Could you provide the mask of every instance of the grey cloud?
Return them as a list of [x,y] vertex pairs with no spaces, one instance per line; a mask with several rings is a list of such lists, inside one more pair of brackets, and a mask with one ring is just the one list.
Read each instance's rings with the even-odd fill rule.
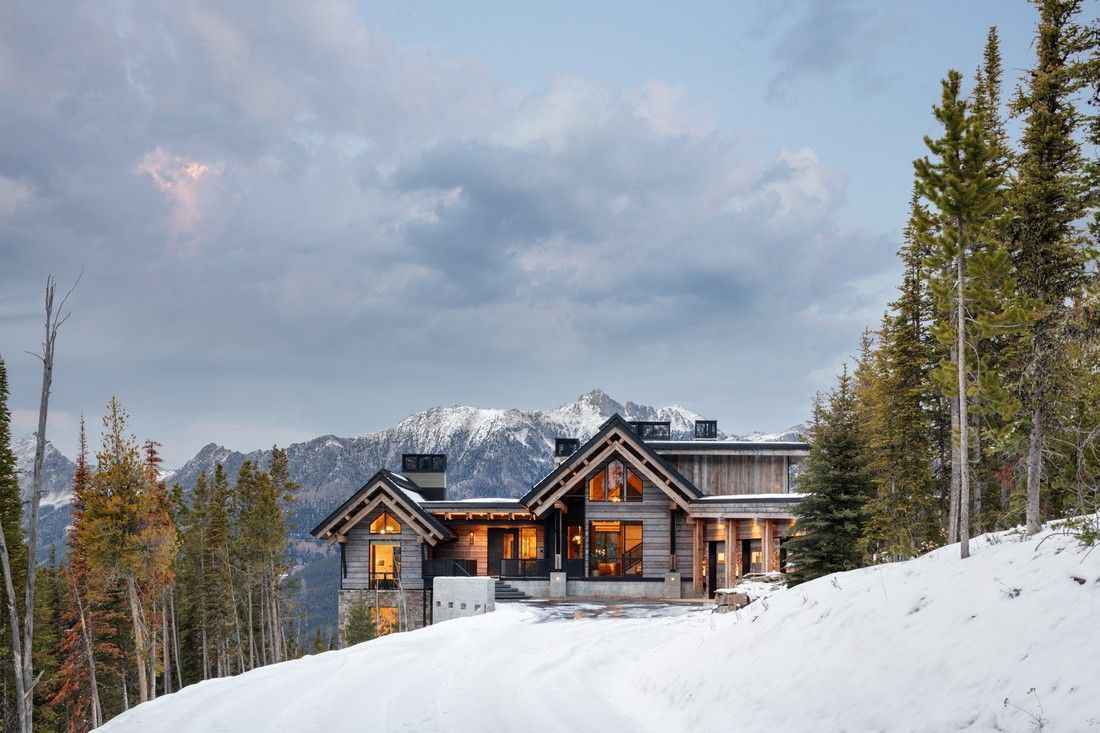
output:
[[782,100],[800,86],[816,78],[833,76],[844,70],[860,90],[870,92],[880,89],[888,81],[876,65],[877,53],[898,36],[902,28],[902,9],[856,0],[815,0],[798,8],[802,11],[791,21],[789,16],[799,11],[793,6],[768,6],[768,28],[779,28],[772,46],[771,55],[778,68],[767,85],[772,100]]
[[[199,426],[237,439],[252,424],[258,441],[328,432],[363,432],[430,404],[489,398],[496,405],[548,406],[598,384],[632,399],[698,399],[707,412],[738,411],[752,427],[778,428],[776,412],[800,418],[808,389],[790,388],[845,348],[861,324],[850,314],[869,298],[850,285],[893,266],[894,244],[875,232],[844,230],[836,216],[844,196],[843,179],[809,151],[790,151],[774,161],[754,158],[718,132],[682,128],[638,112],[635,93],[570,77],[520,101],[477,63],[446,64],[393,47],[359,22],[351,7],[340,3],[291,7],[137,3],[125,16],[92,2],[71,14],[31,3],[17,8],[18,29],[0,30],[3,53],[21,72],[1,82],[0,177],[26,183],[32,197],[0,220],[4,267],[0,274],[0,340],[6,356],[36,342],[38,287],[48,271],[62,277],[87,267],[63,341],[56,403],[65,412],[98,414],[111,393],[120,393],[144,433],[163,441],[170,462],[193,452]],[[33,406],[34,366],[10,359],[17,407]],[[775,403],[735,386],[752,380],[787,385]]]

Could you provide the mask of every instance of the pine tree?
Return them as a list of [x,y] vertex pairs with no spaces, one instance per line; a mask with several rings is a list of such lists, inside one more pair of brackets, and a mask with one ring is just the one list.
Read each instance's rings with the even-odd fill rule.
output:
[[1036,44],[1036,64],[1013,104],[1013,113],[1024,117],[1024,129],[1017,164],[1017,178],[1010,194],[1010,205],[1013,213],[1009,228],[1014,263],[1022,292],[1031,299],[1024,361],[1019,367],[1016,380],[1028,417],[1026,524],[1030,534],[1041,529],[1040,487],[1046,438],[1054,400],[1064,374],[1066,334],[1070,311],[1066,304],[1080,295],[1086,276],[1087,249],[1075,222],[1083,216],[1086,198],[1083,194],[1083,166],[1077,138],[1082,119],[1074,103],[1074,96],[1084,81],[1075,68],[1078,54],[1084,49],[1082,32],[1073,20],[1081,10],[1082,0],[1036,0],[1040,15]]
[[68,718],[64,707],[53,704],[61,684],[59,653],[59,639],[61,631],[63,585],[61,583],[62,571],[57,561],[56,551],[52,546],[47,564],[37,566],[37,592],[35,596],[35,633],[33,639],[34,666],[37,679],[33,693],[35,697],[35,713],[34,722],[37,729],[47,731],[62,731]]
[[137,681],[138,699],[143,702],[155,696],[154,601],[158,584],[164,581],[177,549],[174,528],[167,510],[162,488],[147,460],[143,460],[135,440],[126,434],[127,416],[116,398],[112,398],[104,423],[103,449],[97,455],[98,467],[92,481],[93,488],[86,502],[81,530],[81,542],[87,549],[91,582],[120,590],[127,602],[132,643],[133,667]]
[[817,403],[811,438],[811,449],[797,488],[805,496],[796,510],[798,535],[788,542],[789,562],[794,567],[789,579],[794,585],[831,573],[860,567],[862,559],[862,540],[866,518],[866,502],[874,490],[866,463],[866,448],[858,422],[853,382],[845,366],[839,377],[837,387],[830,393],[827,406]]
[[0,356],[0,522],[10,557],[10,562],[14,575],[15,598],[10,600],[0,583],[0,674],[0,683],[3,687],[3,715],[0,721],[5,729],[16,730],[18,716],[14,695],[15,685],[10,643],[12,631],[7,608],[9,600],[14,602],[19,614],[23,595],[25,571],[27,564],[27,548],[22,529],[22,505],[16,467],[16,459],[12,449],[10,428],[11,414],[7,404],[9,393],[5,361]]
[[373,611],[368,603],[364,601],[352,603],[348,610],[347,622],[344,630],[345,646],[349,646],[373,639],[379,635],[376,621]]
[[952,344],[951,362],[940,371],[940,383],[958,406],[958,431],[952,460],[958,463],[959,483],[952,501],[958,506],[958,533],[962,558],[969,555],[971,493],[970,488],[970,399],[980,391],[974,381],[980,354],[974,354],[974,336],[968,333],[971,324],[994,318],[994,306],[988,294],[1002,291],[1007,281],[1007,255],[997,245],[995,230],[1003,209],[999,179],[992,177],[991,152],[986,143],[982,116],[968,113],[967,104],[961,97],[961,75],[952,69],[942,84],[942,101],[932,112],[943,128],[942,138],[924,138],[933,158],[925,157],[914,162],[919,193],[934,209],[924,231],[932,236],[937,246],[933,251],[938,298],[951,317],[936,330],[940,340]]
[[53,705],[66,710],[70,733],[82,733],[100,725],[104,720],[96,671],[96,657],[97,639],[103,628],[96,628],[92,602],[88,594],[88,568],[86,554],[78,539],[83,520],[84,508],[91,485],[92,472],[88,462],[88,451],[83,416],[80,423],[79,448],[73,480],[72,518],[68,534],[68,565],[61,568],[64,585],[64,607],[59,645],[60,665],[60,685],[52,701]]

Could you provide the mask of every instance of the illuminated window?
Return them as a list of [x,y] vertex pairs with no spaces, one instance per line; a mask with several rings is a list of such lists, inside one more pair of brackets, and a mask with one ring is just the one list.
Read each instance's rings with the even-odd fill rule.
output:
[[607,500],[606,483],[606,473],[602,470],[589,480],[588,485],[588,495],[589,501],[598,502],[602,502]]
[[609,502],[642,501],[642,479],[631,470],[626,469],[621,461],[614,460],[590,478],[588,482],[588,501],[593,502]]
[[394,544],[371,542],[369,555],[370,563],[369,588],[382,590],[397,589],[400,575],[400,545]]
[[583,559],[584,529],[582,525],[571,525],[567,527],[567,559]]
[[643,534],[641,522],[593,521],[590,525],[590,551],[589,566],[590,576],[640,576],[642,571]]
[[398,611],[397,607],[382,606],[382,607],[371,608],[371,612],[374,617],[379,637],[399,630]]
[[533,527],[525,527],[520,529],[520,559],[537,559],[537,546],[538,542],[537,529]]
[[620,461],[614,461],[607,465],[608,484],[607,501],[618,502],[623,501],[624,491],[624,467]]
[[369,532],[372,534],[399,534],[401,531],[401,526],[394,517],[387,512],[383,512],[369,524]]

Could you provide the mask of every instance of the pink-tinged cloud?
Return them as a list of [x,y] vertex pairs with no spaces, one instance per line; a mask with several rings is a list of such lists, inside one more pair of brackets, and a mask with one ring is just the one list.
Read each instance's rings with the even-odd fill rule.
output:
[[173,210],[170,224],[173,234],[179,236],[192,236],[198,233],[200,223],[203,217],[203,195],[209,187],[209,179],[221,172],[221,164],[210,164],[170,154],[159,146],[145,154],[134,170],[135,174],[147,174],[156,186],[166,195],[173,205]]

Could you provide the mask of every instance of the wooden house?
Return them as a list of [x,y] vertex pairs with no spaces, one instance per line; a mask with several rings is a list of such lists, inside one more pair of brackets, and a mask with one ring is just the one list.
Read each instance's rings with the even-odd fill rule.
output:
[[784,542],[794,528],[792,509],[801,496],[792,492],[793,480],[810,447],[804,442],[758,442],[718,440],[714,421],[697,421],[694,440],[672,440],[668,422],[629,422],[615,414],[586,443],[564,437],[555,444],[556,467],[520,499],[447,499],[445,455],[406,454],[400,474],[382,468],[311,533],[341,548],[340,624],[352,602],[365,601],[376,607],[380,622],[395,628],[415,629],[430,620],[431,580],[439,575],[496,576],[502,591],[539,598],[703,598],[748,573],[785,572]]

